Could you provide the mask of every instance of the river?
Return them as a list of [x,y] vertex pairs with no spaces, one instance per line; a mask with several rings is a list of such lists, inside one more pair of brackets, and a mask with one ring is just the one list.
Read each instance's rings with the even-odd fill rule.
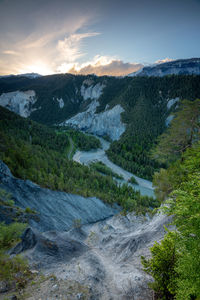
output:
[[[73,160],[82,164],[88,165],[92,162],[96,161],[100,161],[103,163],[119,175],[123,176],[124,180],[116,179],[119,184],[128,183],[128,185],[132,186],[135,190],[139,190],[142,195],[153,196],[154,198],[154,191],[152,186],[152,182],[149,181],[138,177],[115,164],[109,160],[105,152],[110,146],[110,143],[102,138],[95,136],[100,140],[102,147],[103,148],[87,151],[81,151],[77,150],[73,157]],[[139,185],[129,183],[128,181],[131,177],[135,178],[138,184]]]

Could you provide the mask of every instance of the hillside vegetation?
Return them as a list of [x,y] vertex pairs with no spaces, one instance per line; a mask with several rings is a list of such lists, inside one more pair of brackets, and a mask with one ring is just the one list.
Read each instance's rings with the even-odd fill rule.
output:
[[71,193],[79,194],[85,196],[95,196],[109,203],[118,203],[125,209],[134,210],[138,212],[145,212],[151,208],[159,206],[159,201],[145,196],[141,196],[139,192],[135,192],[132,188],[126,185],[119,187],[113,180],[111,176],[104,176],[86,166],[83,166],[75,162],[68,160],[66,150],[69,144],[66,134],[59,134],[45,126],[20,117],[13,113],[1,107],[0,112],[1,117],[0,124],[0,157],[9,167],[14,176],[24,179],[28,179],[42,186],[55,190],[59,190]]
[[[81,87],[83,83],[88,80],[93,86],[98,83],[104,85],[103,92],[98,100],[100,105],[97,108],[97,113],[102,112],[108,104],[110,109],[118,103],[124,108],[125,112],[121,114],[122,121],[126,124],[126,130],[119,140],[112,143],[110,148],[107,152],[110,159],[117,164],[140,177],[148,179],[152,179],[153,173],[163,166],[160,162],[153,160],[149,155],[150,149],[156,144],[157,138],[166,128],[165,120],[176,108],[176,103],[168,109],[167,106],[168,101],[175,98],[193,100],[200,96],[200,76],[193,76],[183,75],[179,76],[151,77],[127,77],[121,78],[104,76],[100,77],[92,75],[87,76],[66,74],[60,74],[31,79],[19,77],[4,78],[0,79],[0,93],[21,90],[34,90],[36,93],[37,101],[34,105],[35,111],[33,111],[30,117],[33,120],[48,125],[52,125],[62,122],[76,114],[86,109],[92,99],[84,100],[81,94]],[[60,108],[56,99],[60,99],[61,97],[64,102],[64,108]]]
[[[89,150],[101,148],[101,143],[98,138],[97,138],[94,136],[85,134],[82,132],[69,127],[64,127],[58,126],[60,127],[56,127],[56,132],[59,134],[65,134],[72,139],[76,150],[77,149],[78,149],[82,151],[89,151]],[[53,128],[54,130],[54,127]]]
[[[169,165],[168,170],[162,170],[154,176],[154,183],[157,187],[156,190],[158,197],[164,199],[168,198],[167,205],[163,209],[165,213],[173,216],[173,223],[176,227],[176,231],[168,232],[160,244],[156,243],[151,249],[152,259],[141,258],[146,272],[153,276],[155,281],[149,285],[156,291],[156,299],[170,299],[185,300],[200,299],[200,200],[200,118],[200,99],[193,102],[184,101],[181,106],[181,110],[177,114],[170,127],[166,133],[161,136],[158,145],[154,151],[155,156],[159,159],[165,159]],[[167,147],[162,146],[167,145]]]

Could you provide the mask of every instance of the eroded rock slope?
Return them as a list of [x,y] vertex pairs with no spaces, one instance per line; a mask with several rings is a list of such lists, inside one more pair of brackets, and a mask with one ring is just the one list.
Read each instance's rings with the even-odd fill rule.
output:
[[[149,256],[149,247],[153,245],[154,241],[158,241],[163,238],[165,231],[163,225],[168,224],[169,220],[165,215],[158,214],[153,217],[147,216],[137,216],[131,213],[125,216],[120,214],[119,210],[113,208],[106,205],[96,198],[84,198],[79,196],[43,189],[29,181],[25,181],[14,178],[5,164],[0,162],[0,187],[5,189],[13,195],[15,203],[24,208],[28,206],[39,211],[39,220],[30,220],[31,227],[26,230],[22,237],[22,242],[12,249],[11,254],[23,253],[29,260],[33,268],[37,268],[48,275],[53,273],[61,280],[70,280],[78,282],[83,285],[88,287],[92,295],[90,299],[100,300],[105,300],[114,299],[118,300],[125,299],[152,299],[152,292],[148,289],[147,282],[152,279],[146,275],[142,270],[140,259],[141,255]],[[77,220],[81,217],[83,225],[79,222],[73,223],[74,219]],[[54,299],[55,293],[48,299]]]

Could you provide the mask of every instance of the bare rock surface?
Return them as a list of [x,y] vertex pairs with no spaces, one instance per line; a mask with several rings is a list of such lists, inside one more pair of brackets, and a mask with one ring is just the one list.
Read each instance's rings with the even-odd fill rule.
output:
[[114,215],[115,213],[119,211],[119,208],[114,208],[106,204],[99,199],[94,197],[86,198],[81,196],[58,191],[53,191],[49,189],[42,188],[38,185],[28,180],[24,180],[18,179],[12,176],[9,170],[4,163],[0,161],[0,179],[0,188],[4,189],[12,195],[16,205],[24,209],[28,207],[37,212],[38,218],[37,220],[31,218],[28,223],[33,227],[42,232],[52,230],[56,230],[60,231],[69,230],[77,221],[81,224],[93,223],[104,219]]
[[89,104],[86,111],[79,113],[73,117],[67,120],[59,125],[69,125],[76,128],[83,130],[89,133],[95,134],[101,136],[105,136],[105,135],[109,136],[113,140],[118,140],[123,133],[124,133],[126,128],[124,124],[122,123],[121,118],[121,114],[125,110],[119,105],[114,106],[112,109],[108,109],[100,113],[96,113],[96,109],[99,105],[99,103],[96,99]]
[[81,96],[82,96],[84,100],[91,99],[95,99],[97,100],[101,95],[105,86],[106,85],[100,84],[102,83],[98,83],[95,85],[92,83],[94,82],[87,79],[83,81],[81,88]]
[[[152,218],[135,216],[133,213],[126,216],[117,215],[107,220],[91,225],[83,226],[81,231],[85,232],[83,240],[80,236],[80,240],[88,246],[88,250],[76,259],[72,259],[67,264],[63,263],[59,266],[52,266],[49,271],[54,273],[58,278],[65,279],[69,278],[73,280],[78,280],[81,284],[85,284],[93,289],[97,290],[99,294],[98,299],[151,299],[152,294],[148,287],[147,282],[152,279],[143,272],[140,260],[141,255],[150,256],[148,248],[153,245],[154,241],[159,241],[164,235],[164,230],[163,225],[169,222],[168,218],[160,214],[157,215]],[[70,237],[74,233],[69,231],[68,234]],[[88,238],[85,238],[86,233]]]
[[35,92],[36,91],[30,90],[26,91],[17,91],[6,93],[1,94],[0,97],[0,105],[18,114],[23,117],[29,117],[30,115],[35,109],[32,108],[33,105],[37,100]]
[[[56,275],[57,280],[78,282],[79,286],[86,286],[95,295],[94,298],[89,297],[85,299],[98,299],[105,300],[114,299],[118,300],[125,299],[152,299],[152,293],[148,288],[147,284],[151,279],[148,275],[143,272],[140,259],[142,254],[148,257],[150,254],[149,249],[155,241],[161,240],[165,232],[163,225],[169,223],[169,219],[160,213],[152,217],[137,216],[131,213],[125,216],[118,214],[106,220],[72,229],[66,232],[50,231],[52,232],[39,233],[35,232],[37,242],[23,253],[29,260],[33,268],[37,268],[43,271],[46,276]],[[66,299],[61,297],[60,299]]]
[[[152,299],[152,293],[148,288],[147,284],[151,278],[143,272],[141,262],[141,255],[150,256],[149,247],[163,238],[165,231],[163,225],[169,224],[169,218],[159,213],[153,216],[138,216],[133,213],[123,215],[116,209],[107,206],[98,199],[88,199],[74,195],[42,189],[37,185],[29,181],[20,180],[10,176],[6,166],[1,162],[0,170],[4,170],[0,175],[0,185],[13,194],[17,203],[23,207],[28,206],[39,211],[39,222],[31,220],[31,227],[26,230],[22,236],[22,241],[10,252],[14,254],[21,253],[29,260],[31,268],[44,273],[48,278],[53,273],[56,277],[57,283],[53,285],[49,281],[34,291],[28,299],[70,299],[117,300],[126,299],[145,300]],[[78,288],[67,298],[69,290],[65,294],[63,282],[73,282]],[[72,220],[80,216],[84,222],[75,222],[73,227]],[[87,293],[79,292],[81,287],[86,287]]]

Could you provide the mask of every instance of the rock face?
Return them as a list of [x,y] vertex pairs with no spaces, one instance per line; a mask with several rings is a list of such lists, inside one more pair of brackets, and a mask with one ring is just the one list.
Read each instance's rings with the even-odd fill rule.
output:
[[29,207],[34,210],[39,214],[39,220],[31,219],[29,221],[30,225],[41,231],[56,230],[62,231],[64,230],[68,230],[78,223],[83,224],[93,223],[104,219],[114,215],[118,210],[107,205],[97,198],[85,198],[81,196],[66,193],[42,188],[28,180],[24,181],[10,175],[4,163],[0,161],[0,172],[2,169],[4,173],[0,173],[0,188],[4,189],[8,192],[12,194],[16,205],[22,208]]
[[105,86],[100,83],[98,83],[95,85],[93,85],[93,81],[87,79],[83,81],[81,88],[81,96],[82,96],[84,100],[90,99],[97,100],[101,95]]
[[60,108],[62,109],[64,106],[64,102],[62,98],[58,99],[60,98],[55,99],[57,100]]
[[168,110],[171,109],[172,106],[179,101],[179,99],[177,96],[176,98],[168,100],[167,104],[167,108]]
[[29,259],[40,267],[48,268],[52,263],[54,264],[56,263],[65,261],[65,262],[69,261],[73,258],[77,257],[83,254],[89,248],[81,242],[68,237],[65,233],[54,232],[42,234],[28,227],[24,233],[23,233],[21,238],[21,242],[16,245],[10,252],[10,254],[18,254],[28,250],[27,256]]
[[29,249],[31,249],[35,246],[37,242],[36,235],[32,229],[31,228],[27,228],[24,232],[21,237],[21,242],[16,245],[12,250],[11,248],[10,254],[18,254]]
[[176,60],[164,63],[158,64],[153,66],[145,67],[141,70],[135,73],[130,74],[130,76],[155,76],[162,77],[168,75],[181,75],[186,74],[184,75],[189,75],[193,74],[198,75],[200,74],[200,58],[194,58],[190,59],[186,59]]
[[31,90],[23,92],[21,91],[10,92],[8,93],[3,93],[0,97],[0,105],[18,114],[23,117],[29,117],[32,111],[33,113],[34,109],[32,109],[33,104],[37,101],[35,94],[36,93],[32,90]]
[[61,125],[69,125],[85,131],[89,133],[95,134],[101,136],[105,136],[105,135],[109,136],[113,140],[118,140],[125,130],[125,125],[121,121],[121,114],[124,110],[120,105],[116,105],[111,109],[97,114],[96,109],[99,105],[99,101],[95,100],[91,102],[86,111],[79,113],[70,119],[60,124]]
[[173,119],[174,119],[174,115],[170,115],[166,118],[165,123],[165,125],[168,127]]
[[52,231],[51,232],[39,233],[37,231],[28,229],[22,237],[22,242],[13,249],[11,253],[21,253],[21,251],[26,250],[25,255],[34,266],[34,268],[42,269],[46,275],[55,274],[58,279],[78,281],[80,284],[88,286],[93,292],[95,300],[115,299],[116,300],[126,299],[145,300],[152,299],[152,293],[148,289],[147,284],[151,279],[148,275],[143,272],[140,260],[141,255],[148,257],[150,254],[148,248],[152,246],[155,241],[159,241],[163,236],[165,232],[163,225],[169,222],[169,219],[161,214],[158,214],[152,218],[136,216],[132,213],[125,216],[118,215],[100,222],[94,224],[90,224],[64,232]]

